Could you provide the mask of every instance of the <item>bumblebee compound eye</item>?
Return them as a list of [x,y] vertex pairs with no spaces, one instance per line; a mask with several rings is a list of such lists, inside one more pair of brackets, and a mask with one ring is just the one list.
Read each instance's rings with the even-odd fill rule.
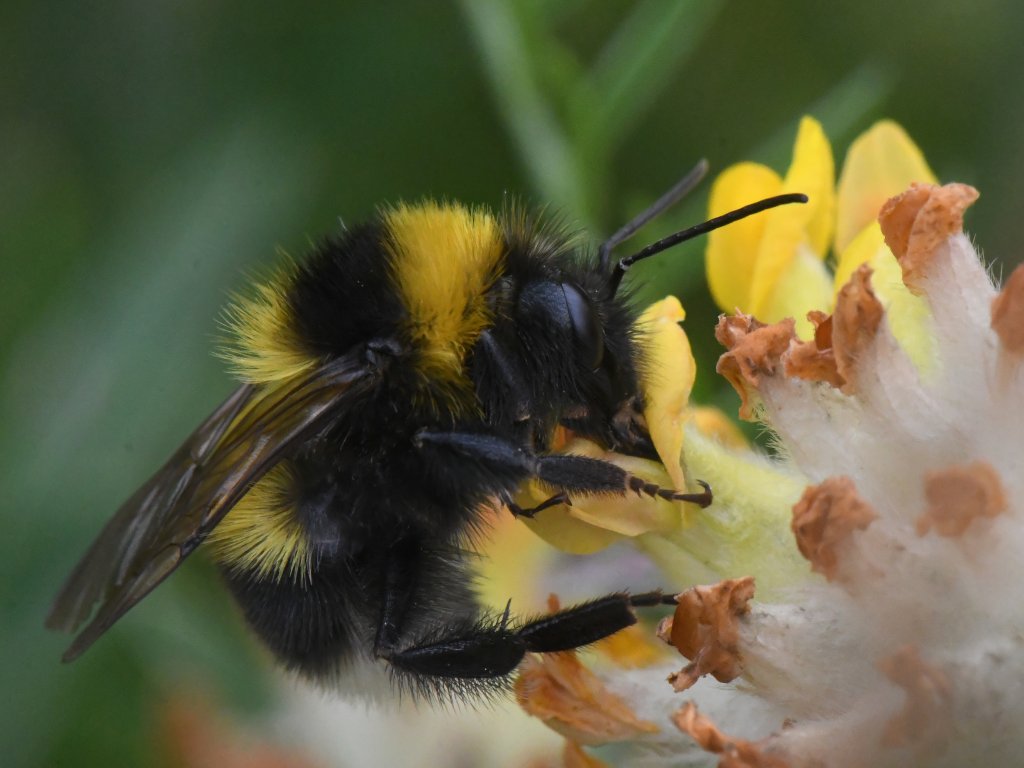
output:
[[593,370],[599,368],[604,358],[604,332],[599,318],[588,299],[581,290],[569,283],[533,282],[524,287],[518,299],[520,318],[529,318],[530,325],[540,324],[548,336],[555,328],[567,335],[571,334],[576,349],[581,359],[587,362]]
[[561,286],[575,338],[585,359],[589,360],[591,368],[595,370],[600,367],[604,356],[604,332],[599,318],[588,300],[579,289],[569,283],[562,283]]

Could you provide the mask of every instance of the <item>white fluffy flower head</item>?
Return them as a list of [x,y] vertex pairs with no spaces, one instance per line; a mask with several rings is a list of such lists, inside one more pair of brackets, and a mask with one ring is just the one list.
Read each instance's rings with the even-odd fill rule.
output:
[[[632,765],[717,765],[721,768],[857,768],[865,766],[1016,764],[1024,751],[1024,607],[1016,587],[1024,580],[1024,368],[1024,267],[1016,271],[999,292],[962,229],[962,214],[978,195],[967,185],[916,185],[887,203],[878,217],[886,243],[902,270],[904,300],[920,304],[890,325],[899,308],[879,301],[873,269],[863,264],[838,294],[832,314],[810,312],[813,339],[798,340],[792,318],[768,326],[745,314],[721,318],[716,334],[727,348],[718,368],[742,395],[741,414],[769,426],[777,440],[779,459],[771,461],[725,448],[688,426],[684,453],[687,472],[710,480],[717,502],[694,527],[639,542],[676,578],[700,571],[726,580],[686,591],[658,633],[690,661],[665,682],[665,667],[616,673],[608,678],[609,693],[629,706],[613,733],[572,737],[583,744],[629,739],[615,757]],[[744,550],[744,557],[706,555],[731,548]],[[566,706],[548,722],[574,719]]]
[[[888,203],[879,218],[889,247],[898,259],[908,288],[927,302],[935,364],[920,371],[892,333],[871,286],[870,269],[862,266],[841,293],[831,316],[813,312],[814,340],[797,341],[791,320],[764,327],[748,315],[722,319],[718,334],[729,348],[719,367],[742,393],[746,408],[774,430],[787,461],[809,484],[793,510],[792,528],[799,551],[823,578],[795,587],[784,601],[748,605],[731,615],[738,639],[731,651],[740,670],[733,684],[767,705],[755,730],[776,718],[773,733],[722,734],[690,705],[676,720],[704,746],[722,754],[720,765],[871,766],[1010,764],[1024,753],[1024,619],[1024,604],[1016,595],[1024,570],[1024,452],[1024,380],[1020,363],[1024,347],[1024,272],[1017,271],[999,294],[961,227],[963,210],[978,197],[973,188],[918,185]],[[728,713],[719,725],[729,733]]]

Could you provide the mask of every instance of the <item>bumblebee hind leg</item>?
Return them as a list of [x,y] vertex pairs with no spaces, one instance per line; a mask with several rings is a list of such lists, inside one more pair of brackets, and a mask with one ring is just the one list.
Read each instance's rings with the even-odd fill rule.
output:
[[564,651],[586,646],[637,622],[633,608],[673,603],[673,599],[656,592],[633,596],[623,593],[612,594],[513,626],[507,612],[496,621],[468,626],[441,627],[431,636],[410,647],[403,648],[383,647],[376,649],[377,655],[385,659],[400,672],[418,678],[436,678],[461,680],[472,686],[471,681],[491,679],[501,681],[508,678],[520,663],[527,652],[542,653]]

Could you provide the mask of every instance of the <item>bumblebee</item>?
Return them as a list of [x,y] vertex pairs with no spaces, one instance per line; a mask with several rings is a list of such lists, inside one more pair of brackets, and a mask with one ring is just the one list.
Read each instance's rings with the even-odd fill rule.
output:
[[[62,658],[73,661],[205,542],[253,631],[286,668],[327,683],[360,663],[384,666],[403,689],[438,698],[499,692],[527,652],[557,652],[584,646],[636,622],[635,608],[664,602],[660,593],[609,595],[532,620],[484,613],[475,597],[464,547],[483,522],[483,508],[497,500],[518,516],[531,516],[578,495],[638,493],[707,505],[712,494],[658,487],[603,460],[551,452],[552,437],[559,425],[620,453],[658,459],[642,418],[644,346],[635,311],[618,287],[629,265],[691,237],[771,206],[807,199],[792,194],[763,201],[681,232],[611,265],[611,252],[648,220],[673,203],[703,175],[702,165],[587,258],[565,233],[512,207],[500,215],[452,203],[426,202],[383,209],[375,220],[327,239],[300,263],[290,263],[227,310],[231,340],[223,355],[243,382],[195,431],[161,469],[121,506],[66,581],[49,615],[48,626],[71,632],[89,620]],[[550,500],[524,510],[513,502],[517,486],[534,477],[553,490]]]

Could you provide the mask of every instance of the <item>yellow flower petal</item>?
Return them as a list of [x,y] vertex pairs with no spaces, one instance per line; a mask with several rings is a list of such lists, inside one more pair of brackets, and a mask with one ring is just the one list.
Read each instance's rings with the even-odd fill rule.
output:
[[[572,508],[565,505],[559,505],[544,510],[535,517],[523,519],[524,524],[535,534],[549,544],[566,553],[577,555],[591,554],[602,550],[622,539],[621,535],[578,519],[571,514]],[[540,503],[551,495],[550,491],[534,481],[525,484],[516,501],[520,506],[529,507]]]
[[683,445],[683,425],[687,417],[688,403],[695,377],[696,365],[687,336],[679,324],[686,316],[678,299],[671,296],[650,306],[640,318],[639,325],[644,335],[644,347],[648,357],[643,381],[646,405],[644,414],[652,441],[676,489],[685,489],[685,476],[679,461]]
[[534,519],[525,522],[530,530],[546,542],[559,550],[572,555],[589,555],[600,551],[620,541],[623,537],[605,529],[588,524],[571,516],[565,507],[548,508]]
[[[676,503],[628,492],[625,496],[616,495],[579,497],[573,500],[569,513],[574,518],[621,535],[631,537],[653,531],[665,532],[681,526],[681,516]],[[566,447],[565,453],[603,459],[615,464],[626,471],[664,487],[671,487],[672,481],[661,464],[649,460],[605,451],[595,443],[578,438]]]
[[783,182],[783,192],[802,192],[809,196],[808,204],[795,207],[806,215],[808,239],[812,251],[823,259],[831,243],[835,221],[835,164],[830,144],[820,123],[811,117],[803,117],[799,126],[792,163]]
[[865,263],[871,263],[881,249],[888,251],[879,225],[876,220],[871,220],[849,243],[842,251],[838,253],[834,281],[834,292],[837,293],[849,280],[858,267]]
[[[526,525],[547,542],[564,551],[574,554],[588,554],[604,548],[624,537],[635,537],[648,532],[667,533],[683,525],[678,503],[627,492],[627,495],[579,496],[572,498],[572,506],[562,505],[544,510],[534,518],[525,520]],[[578,438],[565,447],[564,453],[603,459],[663,487],[671,487],[672,481],[659,462],[608,452],[592,442]],[[522,507],[539,503],[551,495],[552,490],[536,482],[527,483],[517,501]]]
[[484,557],[477,561],[475,567],[480,576],[477,585],[477,592],[482,604],[495,611],[503,611],[509,598],[521,611],[525,608],[540,609],[548,592],[542,592],[539,580],[522,578],[524,573],[543,573],[558,555],[557,551],[524,526],[505,508],[485,511],[488,523],[488,532],[484,546]]
[[738,425],[719,408],[712,406],[699,406],[692,409],[692,419],[695,426],[702,434],[715,439],[724,446],[736,450],[742,450],[749,449],[749,443]]
[[936,356],[935,341],[931,326],[930,310],[924,299],[911,293],[903,281],[901,269],[885,242],[877,221],[873,221],[856,236],[839,256],[835,275],[834,288],[836,292],[846,284],[853,273],[861,264],[868,263],[873,271],[871,279],[872,287],[886,311],[887,322],[893,334],[922,375],[933,369]]
[[[753,216],[712,232],[708,236],[706,254],[706,268],[708,284],[716,304],[726,312],[734,312],[737,308],[748,311],[755,263],[766,222],[766,214]],[[748,204],[780,193],[782,182],[778,174],[767,166],[746,162],[728,167],[715,181],[711,190],[708,215],[714,217]]]
[[838,188],[838,206],[835,247],[837,253],[845,250],[860,231],[876,219],[881,206],[890,198],[906,190],[912,182],[939,183],[919,150],[900,125],[890,120],[884,120],[877,123],[854,141],[847,154],[840,176]]
[[[764,214],[765,222],[764,234],[759,245],[751,288],[749,311],[764,322],[774,322],[785,316],[771,316],[767,314],[777,292],[777,287],[787,270],[795,266],[803,275],[807,266],[798,262],[798,257],[805,258],[809,255],[824,260],[832,233],[835,205],[835,170],[831,149],[820,123],[806,116],[801,121],[794,149],[793,160],[780,192],[804,192],[810,200],[806,205],[789,205],[774,209]],[[804,304],[802,315],[808,310],[823,307]],[[791,287],[794,279],[789,276],[787,282]]]
[[807,339],[813,335],[813,326],[806,317],[808,310],[815,309],[826,311],[831,308],[833,297],[833,280],[825,265],[818,256],[806,246],[799,246],[795,257],[776,282],[774,290],[766,299],[757,317],[767,322],[776,322],[787,317],[794,317],[796,332],[800,338]]

